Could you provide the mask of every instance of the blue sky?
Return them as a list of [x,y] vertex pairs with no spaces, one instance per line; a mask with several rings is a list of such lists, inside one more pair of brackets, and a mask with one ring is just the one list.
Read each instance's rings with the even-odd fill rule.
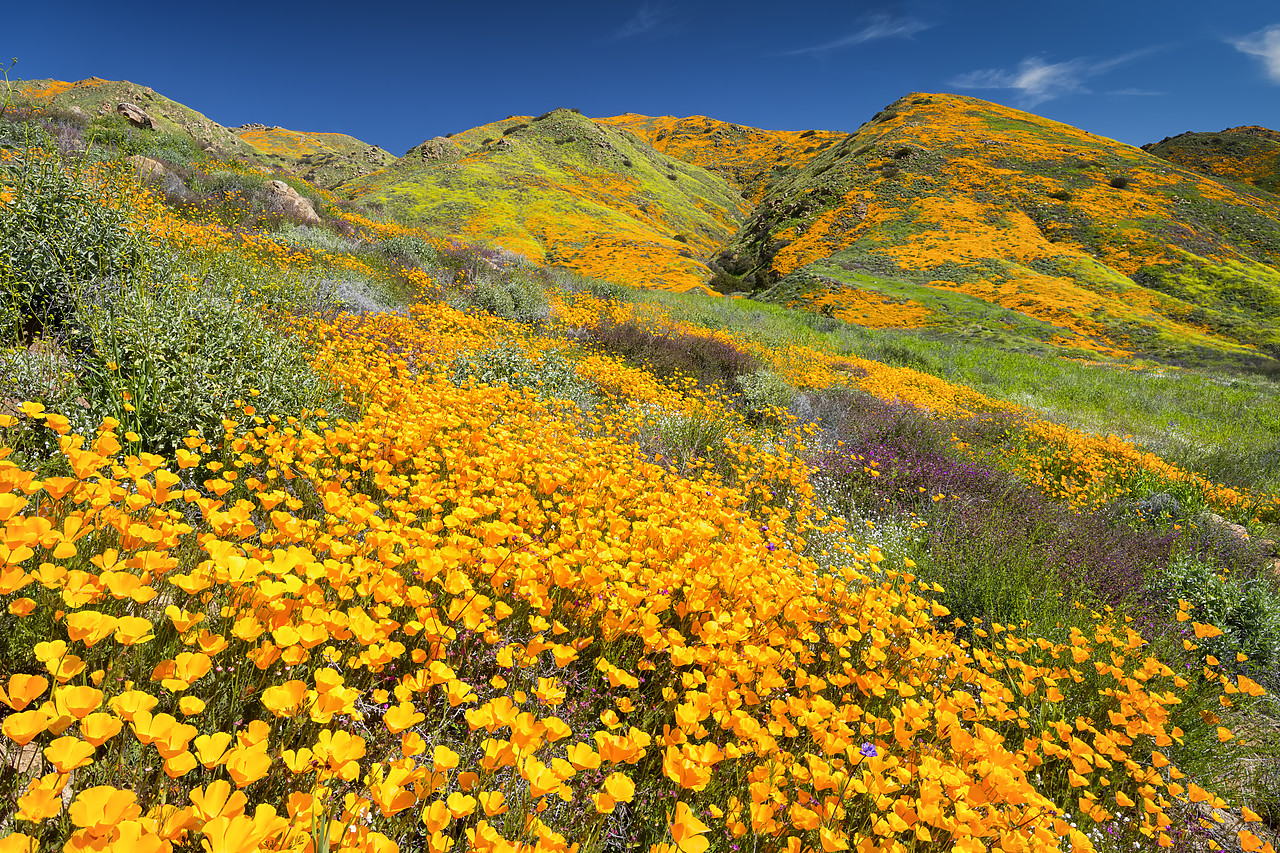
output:
[[105,77],[148,85],[228,126],[249,122],[349,133],[399,155],[424,139],[517,114],[535,114],[564,105],[594,116],[622,113],[702,115],[764,128],[852,130],[885,105],[910,91],[959,92],[1024,109],[1135,145],[1181,132],[1250,124],[1280,128],[1280,5],[1273,0],[1230,0],[1223,2],[1096,0],[1044,4],[1027,0],[910,0],[888,3],[726,0],[610,2],[359,2],[69,3],[20,3],[5,11],[0,56],[19,59],[10,74],[21,79]]

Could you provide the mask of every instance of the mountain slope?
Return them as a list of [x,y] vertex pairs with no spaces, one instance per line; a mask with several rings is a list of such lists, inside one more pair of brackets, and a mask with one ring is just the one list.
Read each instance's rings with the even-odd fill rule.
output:
[[1257,126],[1246,126],[1226,129],[1217,133],[1188,132],[1143,146],[1144,150],[1178,164],[1210,175],[1249,184],[1273,193],[1280,192],[1280,132]]
[[844,139],[846,134],[829,131],[774,131],[742,126],[700,116],[678,118],[671,116],[653,117],[630,113],[596,120],[600,122],[623,128],[638,136],[661,153],[700,166],[724,177],[742,190],[745,197],[756,203],[774,182],[785,179],[790,171],[800,168],[819,151]]
[[446,138],[428,139],[385,170],[350,181],[339,189],[350,198],[405,221],[448,236],[500,245],[544,264],[569,266],[587,275],[627,284],[681,291],[704,288],[711,274],[706,262],[735,231],[747,211],[737,191],[719,175],[660,154],[633,135],[562,108],[535,118],[511,117]]
[[1125,145],[1033,115],[964,96],[912,94],[889,106],[843,142],[819,152],[791,178],[768,192],[716,263],[769,299],[831,313],[871,325],[933,325],[939,332],[986,338],[1001,345],[1030,351],[1149,356],[1243,363],[1270,369],[1280,354],[1280,199],[1225,184]]
[[281,169],[295,174],[320,187],[332,189],[347,181],[387,167],[397,159],[394,155],[380,148],[345,134],[326,132],[305,132],[258,124],[251,124],[230,129],[236,137],[256,149],[265,161]]
[[15,84],[15,104],[53,113],[82,110],[87,118],[103,124],[115,115],[118,104],[123,102],[134,104],[150,116],[158,133],[186,134],[215,156],[232,157],[254,163],[260,160],[259,152],[251,145],[239,139],[232,130],[224,127],[206,116],[147,87],[127,81],[112,81],[94,77],[74,82],[59,81],[50,79],[19,81]]

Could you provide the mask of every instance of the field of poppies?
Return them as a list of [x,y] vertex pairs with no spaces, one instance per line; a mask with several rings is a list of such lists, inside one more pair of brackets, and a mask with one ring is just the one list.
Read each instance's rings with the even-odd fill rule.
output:
[[[255,206],[254,173],[198,156],[183,166],[187,186],[240,183],[243,192],[167,198],[107,148],[62,149],[56,116],[22,115],[0,127],[0,271],[8,338],[0,410],[0,851],[73,851],[714,851],[1271,849],[1280,820],[1280,714],[1268,689],[1280,688],[1280,609],[1270,562],[1280,497],[1255,483],[1225,482],[1162,458],[1130,438],[1098,434],[886,357],[888,338],[860,338],[837,318],[799,315],[734,300],[645,295],[366,217],[315,193],[327,224],[305,230]],[[772,336],[782,323],[810,323],[813,335]]]

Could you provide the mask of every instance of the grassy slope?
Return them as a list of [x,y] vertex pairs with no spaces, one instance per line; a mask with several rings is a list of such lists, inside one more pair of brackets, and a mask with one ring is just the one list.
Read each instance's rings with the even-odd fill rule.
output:
[[98,78],[70,82],[47,79],[41,80],[19,81],[15,86],[17,105],[27,104],[49,112],[67,111],[76,106],[92,116],[112,115],[120,102],[132,103],[144,110],[153,119],[157,132],[187,134],[216,156],[237,158],[253,163],[259,163],[261,158],[257,149],[208,117],[151,89],[128,81],[111,81]]
[[1180,165],[1214,176],[1252,185],[1274,193],[1280,191],[1280,132],[1257,126],[1247,126],[1226,129],[1216,133],[1188,132],[1143,146],[1144,150]]
[[701,116],[679,118],[671,116],[653,117],[629,113],[596,120],[630,131],[662,153],[702,167],[721,175],[743,190],[744,196],[756,203],[774,182],[785,179],[790,172],[800,168],[821,150],[843,140],[846,134],[829,131],[772,131],[732,124]]
[[278,127],[245,126],[232,131],[241,140],[256,148],[265,160],[282,169],[299,175],[317,186],[332,189],[347,181],[386,167],[395,161],[395,156],[378,147],[342,133],[296,131]]
[[442,140],[429,158],[430,144],[424,144],[386,170],[350,182],[342,189],[348,196],[410,223],[469,240],[495,243],[542,263],[563,265],[600,279],[680,291],[701,288],[711,273],[705,262],[734,231],[745,213],[740,196],[724,179],[698,167],[662,155],[633,136],[565,109],[536,118],[512,117]]
[[781,303],[816,308],[866,325],[931,325],[943,332],[984,339],[1001,347],[1032,352],[1131,354],[1275,365],[1270,355],[1280,352],[1280,272],[1280,205],[1274,197],[1216,181],[1119,143],[1019,111],[966,97],[916,94],[900,99],[841,144],[821,151],[790,180],[770,190],[721,258],[724,266]]

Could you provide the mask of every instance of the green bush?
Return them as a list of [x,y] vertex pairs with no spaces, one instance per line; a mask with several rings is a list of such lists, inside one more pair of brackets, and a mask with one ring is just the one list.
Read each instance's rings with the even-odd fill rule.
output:
[[460,300],[465,307],[473,307],[496,316],[523,322],[531,322],[545,319],[549,316],[550,307],[546,292],[534,278],[518,270],[507,270],[500,273],[478,275],[469,286],[460,291]]
[[436,264],[438,260],[438,252],[422,238],[409,235],[401,235],[380,240],[376,245],[376,250],[381,257],[387,261],[396,263],[402,266],[414,266],[425,269]]
[[109,189],[88,186],[79,174],[55,156],[28,151],[0,168],[0,185],[13,193],[13,201],[0,207],[0,312],[1,332],[28,340],[40,333],[60,330],[81,286],[108,281],[123,283],[134,280],[142,271],[150,254],[144,241],[131,230],[124,213],[112,207]]
[[450,380],[461,386],[470,380],[490,385],[505,384],[513,388],[533,388],[542,396],[570,400],[583,409],[591,409],[599,400],[596,385],[578,375],[571,361],[559,349],[545,352],[540,361],[531,360],[516,345],[504,344],[490,350],[477,353],[455,360]]
[[1251,668],[1274,669],[1280,662],[1280,605],[1270,580],[1261,576],[1251,577],[1244,573],[1220,571],[1191,554],[1184,553],[1175,556],[1162,580],[1171,605],[1176,608],[1178,598],[1195,605],[1191,613],[1195,621],[1212,624],[1225,632],[1222,636],[1198,641],[1203,650],[1228,662],[1234,662],[1237,651],[1249,655]]
[[797,391],[775,372],[764,369],[735,377],[735,382],[740,390],[742,407],[750,421],[779,421],[778,411],[788,409],[795,397]]

